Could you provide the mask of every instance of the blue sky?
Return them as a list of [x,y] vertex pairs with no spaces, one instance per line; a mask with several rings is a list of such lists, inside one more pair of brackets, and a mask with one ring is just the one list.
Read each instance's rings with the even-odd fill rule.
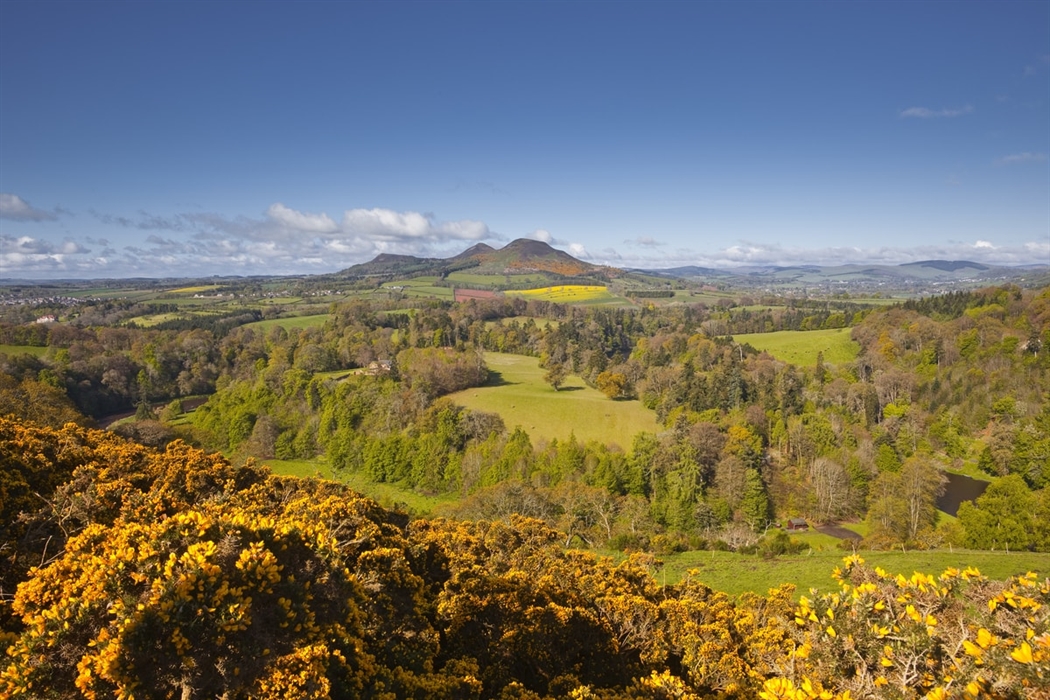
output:
[[591,262],[656,268],[689,265],[892,263],[941,258],[1012,264],[1050,262],[1050,3],[675,2],[384,2],[1,2],[0,15],[0,278],[34,278],[328,273],[388,252],[446,257],[482,240],[497,247],[518,237],[540,238]]

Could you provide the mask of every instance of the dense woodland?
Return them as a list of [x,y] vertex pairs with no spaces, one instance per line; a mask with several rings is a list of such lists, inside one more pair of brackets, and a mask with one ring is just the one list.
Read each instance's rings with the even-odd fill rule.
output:
[[[323,327],[257,329],[230,315],[192,327],[146,329],[122,326],[119,304],[83,309],[73,323],[1,325],[0,344],[47,347],[43,354],[0,354],[0,594],[0,616],[10,651],[0,693],[29,697],[571,697],[575,698],[706,697],[1043,697],[1050,678],[1049,585],[1030,577],[996,584],[969,570],[897,580],[849,558],[837,593],[795,603],[789,588],[734,600],[689,578],[673,587],[655,585],[652,555],[699,547],[782,554],[794,544],[774,523],[796,515],[818,523],[866,521],[864,548],[963,546],[977,549],[1050,550],[1050,291],[1003,287],[944,295],[879,310],[825,301],[783,307],[676,305],[624,309],[567,306],[518,299],[334,304]],[[494,414],[464,409],[447,395],[488,382],[487,351],[537,357],[554,393],[571,373],[617,401],[642,401],[663,427],[620,444],[540,441]],[[442,518],[420,519],[382,509],[338,484],[273,476],[253,459],[321,457],[335,469],[425,492],[458,495]],[[728,338],[750,330],[849,328],[861,351],[853,362],[795,367]],[[992,482],[982,496],[945,521],[934,507],[947,470],[975,467]],[[106,432],[94,430],[95,420],[124,410],[137,417]],[[620,565],[569,546],[630,552]]]
[[[781,308],[676,306],[623,309],[571,307],[512,299],[474,300],[462,304],[428,303],[409,308],[363,302],[336,305],[326,325],[305,329],[151,330],[93,325],[99,314],[86,313],[82,324],[8,325],[0,340],[47,343],[45,356],[1,356],[0,406],[50,426],[137,407],[142,421],[119,427],[126,436],[159,447],[176,437],[231,455],[304,460],[324,454],[333,467],[430,493],[452,492],[462,497],[454,516],[487,518],[536,517],[565,532],[570,543],[659,552],[690,547],[751,547],[776,519],[800,515],[816,522],[868,519],[867,547],[940,546],[1050,550],[1050,291],[1008,287],[947,294],[876,311],[826,303]],[[554,391],[569,373],[578,375],[614,400],[639,400],[656,412],[664,431],[639,434],[626,445],[583,444],[573,439],[540,443],[496,415],[462,409],[443,396],[487,381],[486,350],[538,356]],[[733,342],[724,334],[759,328],[834,328],[850,323],[861,354],[851,363],[797,367]],[[938,523],[934,501],[943,488],[942,472],[970,462],[998,481],[976,504],[963,506],[957,522]],[[192,426],[172,429],[163,421],[181,415],[184,396],[212,395],[192,416]],[[170,402],[156,417],[156,404]]]

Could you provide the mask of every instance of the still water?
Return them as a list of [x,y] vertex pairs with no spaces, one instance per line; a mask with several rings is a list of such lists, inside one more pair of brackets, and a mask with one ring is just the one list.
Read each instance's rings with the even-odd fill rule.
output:
[[957,514],[960,504],[964,501],[973,501],[982,494],[990,482],[971,478],[963,475],[945,472],[948,481],[944,494],[937,499],[937,508],[953,516]]

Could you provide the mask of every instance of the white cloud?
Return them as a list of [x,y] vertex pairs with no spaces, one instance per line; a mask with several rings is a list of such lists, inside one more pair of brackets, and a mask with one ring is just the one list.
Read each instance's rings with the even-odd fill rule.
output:
[[1043,153],[1023,152],[1005,156],[997,160],[996,163],[1001,166],[1035,162],[1043,162],[1047,160],[1047,155]]
[[324,213],[318,215],[303,213],[289,208],[280,203],[275,203],[269,207],[266,213],[267,217],[281,225],[291,229],[305,232],[328,233],[338,231],[338,225]]
[[991,243],[987,241],[982,240],[978,240],[974,243],[973,247],[979,249],[990,249],[994,250],[995,246]]
[[0,193],[0,218],[18,221],[52,221],[57,219],[57,214],[32,207],[28,202],[17,195],[8,193]]
[[934,110],[924,107],[912,107],[900,111],[900,117],[905,118],[920,118],[924,119],[939,118],[951,118],[960,116],[974,112],[972,105],[967,105],[961,108]]
[[0,235],[0,269],[11,275],[25,274],[32,272],[57,272],[70,269],[72,264],[80,260],[91,251],[71,239],[65,239],[57,243],[25,236],[15,237]]
[[574,257],[582,259],[589,259],[591,257],[584,246],[578,243],[569,243],[567,252]]
[[554,241],[554,239],[550,232],[544,229],[538,229],[526,236],[527,238],[544,242],[550,244]]

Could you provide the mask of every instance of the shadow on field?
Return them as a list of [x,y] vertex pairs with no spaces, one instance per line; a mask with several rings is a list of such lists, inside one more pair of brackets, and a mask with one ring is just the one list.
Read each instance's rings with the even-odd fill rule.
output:
[[488,378],[484,385],[485,387],[494,386],[507,386],[517,384],[520,382],[510,382],[505,379],[501,373],[490,369],[489,372]]
[[556,390],[560,393],[564,392],[568,392],[581,391],[586,387],[574,386],[563,386]]

